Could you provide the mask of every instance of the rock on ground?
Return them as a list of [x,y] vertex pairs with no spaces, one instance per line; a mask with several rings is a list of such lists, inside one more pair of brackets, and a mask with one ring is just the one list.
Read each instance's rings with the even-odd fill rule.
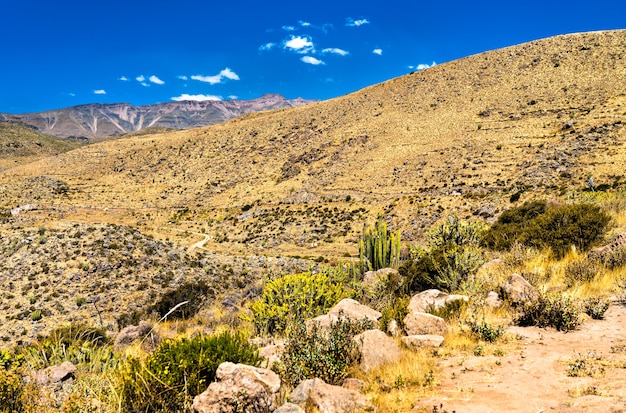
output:
[[511,303],[517,305],[522,304],[538,296],[538,292],[536,288],[529,283],[528,281],[518,274],[512,274],[506,283],[502,287],[507,297]]
[[281,384],[280,379],[273,371],[246,365],[224,362],[218,368],[216,374],[217,381],[210,384],[206,391],[195,397],[193,401],[193,409],[199,413],[233,413],[241,411],[260,413],[268,413],[276,409],[275,400]]
[[312,405],[320,411],[326,413],[351,413],[366,410],[373,410],[373,405],[359,392],[338,386],[329,385],[319,378],[302,381],[293,391],[290,396],[290,400],[298,405],[303,406],[308,403]]
[[405,331],[407,335],[423,335],[427,334],[444,335],[448,332],[448,326],[442,318],[435,316],[431,314],[415,312],[411,312],[404,318]]
[[352,338],[357,344],[361,353],[360,369],[366,372],[370,371],[385,364],[390,363],[397,362],[401,356],[401,352],[395,342],[383,332],[377,329],[373,329],[364,332]]

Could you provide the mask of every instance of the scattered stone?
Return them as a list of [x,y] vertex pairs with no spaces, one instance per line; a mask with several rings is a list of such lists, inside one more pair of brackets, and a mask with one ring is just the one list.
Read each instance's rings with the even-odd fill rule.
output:
[[210,384],[207,390],[194,398],[192,408],[199,413],[233,413],[243,411],[247,411],[259,413],[269,413],[276,409],[275,400],[281,384],[278,375],[271,370],[240,364],[226,362],[220,364],[216,372],[217,381]]
[[610,243],[606,245],[599,247],[593,249],[588,252],[588,257],[592,259],[596,259],[601,258],[607,254],[620,249],[626,247],[626,232],[620,234]]
[[154,349],[160,342],[160,336],[154,331],[152,331],[153,325],[145,321],[140,321],[139,325],[134,325],[128,326],[121,330],[117,335],[114,342],[114,348],[118,351],[138,340],[144,340],[143,344],[149,349]]
[[383,332],[377,329],[368,330],[354,337],[353,340],[358,344],[361,354],[360,369],[366,373],[384,364],[396,362],[401,357],[401,351],[392,339]]
[[301,406],[308,404],[325,413],[350,413],[363,410],[373,410],[373,405],[359,392],[338,386],[329,385],[319,378],[305,380],[293,390],[290,396],[291,401]]
[[491,291],[487,294],[486,301],[486,303],[489,307],[494,308],[498,308],[502,306],[503,302],[500,298],[497,292]]
[[508,299],[515,305],[522,304],[538,296],[538,292],[537,289],[521,276],[518,274],[512,274],[507,282],[502,287]]
[[355,378],[346,378],[342,384],[342,387],[353,390],[361,392],[366,386],[366,383],[362,380]]
[[463,295],[451,295],[436,289],[428,289],[413,296],[410,301],[408,307],[409,312],[417,312],[426,313],[432,310],[438,310],[445,307],[450,304],[457,301],[463,301],[467,302],[469,298]]
[[482,217],[483,218],[489,218],[494,217],[496,213],[496,209],[495,206],[487,204],[488,205],[483,205],[479,207],[475,210],[473,211],[473,215]]
[[412,350],[416,350],[425,347],[440,347],[444,340],[444,337],[439,335],[428,334],[426,335],[414,335],[406,336],[401,338],[403,344],[408,348]]
[[306,411],[296,404],[290,403],[285,403],[280,407],[273,412],[274,413],[306,413],[304,412]]
[[415,312],[411,312],[405,317],[404,322],[406,335],[423,335],[427,334],[444,335],[448,332],[448,327],[445,321],[441,318],[431,314]]
[[77,368],[70,362],[66,361],[58,365],[53,366],[40,370],[35,373],[35,379],[39,385],[45,385],[63,382],[74,378],[74,374],[77,372]]

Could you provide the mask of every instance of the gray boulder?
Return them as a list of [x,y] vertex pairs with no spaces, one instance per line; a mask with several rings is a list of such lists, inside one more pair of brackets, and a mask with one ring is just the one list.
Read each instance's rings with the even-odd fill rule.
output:
[[210,384],[207,390],[194,398],[192,408],[199,413],[233,413],[241,411],[260,413],[269,413],[276,409],[275,399],[281,384],[280,379],[277,374],[270,370],[241,364],[226,362],[220,364],[216,372],[216,381]]
[[373,405],[368,401],[364,395],[356,391],[337,386],[329,385],[319,378],[302,381],[293,391],[290,396],[291,401],[301,406],[307,404],[317,408],[320,412],[329,413],[351,413],[366,410],[373,410]]
[[155,348],[160,343],[160,336],[153,330],[153,325],[145,321],[140,321],[139,325],[132,325],[126,327],[119,332],[115,338],[114,344],[114,348],[118,351],[138,340],[144,340],[142,344],[149,349]]
[[487,294],[486,301],[485,301],[487,305],[488,306],[492,308],[498,308],[502,306],[503,302],[500,298],[497,292],[492,291]]
[[317,323],[322,330],[327,330],[330,328],[330,324],[336,322],[341,318],[356,321],[367,319],[376,324],[378,319],[383,315],[377,311],[359,303],[355,300],[346,298],[342,300],[330,310],[327,314],[316,317],[305,322],[308,328],[314,323]]
[[358,345],[361,355],[360,369],[366,373],[382,365],[398,361],[401,356],[401,352],[395,342],[383,332],[377,329],[373,329],[364,332],[352,338]]
[[445,321],[441,318],[431,314],[415,312],[411,312],[405,317],[404,322],[406,335],[423,335],[427,334],[444,335],[448,332],[448,327]]

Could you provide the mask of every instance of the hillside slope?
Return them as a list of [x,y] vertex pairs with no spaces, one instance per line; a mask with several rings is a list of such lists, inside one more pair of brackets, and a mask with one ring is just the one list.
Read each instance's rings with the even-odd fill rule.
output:
[[34,128],[22,123],[13,123],[4,121],[0,121],[0,169],[18,164],[31,162],[36,159],[49,156],[53,156],[77,148],[86,143],[82,141],[63,139],[43,134],[38,131]]
[[[127,223],[151,232],[172,235],[171,228],[205,231],[212,237],[206,248],[237,253],[336,255],[355,252],[355,240],[363,223],[382,215],[409,240],[416,239],[438,219],[454,211],[463,217],[493,217],[510,205],[510,196],[522,192],[521,201],[539,196],[556,197],[585,187],[587,178],[614,188],[622,187],[626,149],[626,58],[626,31],[609,31],[560,36],[475,55],[385,82],[339,98],[290,109],[251,114],[207,128],[108,141],[3,172],[0,177],[1,208],[37,201],[42,207],[19,218],[26,225],[52,219]],[[38,184],[36,178],[44,175],[66,182],[70,191],[61,196]]]

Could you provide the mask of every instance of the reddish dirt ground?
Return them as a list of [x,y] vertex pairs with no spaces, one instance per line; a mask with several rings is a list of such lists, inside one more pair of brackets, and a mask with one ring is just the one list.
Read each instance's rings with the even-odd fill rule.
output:
[[[531,327],[511,327],[506,330],[520,345],[514,350],[508,351],[502,356],[491,355],[448,358],[442,361],[439,392],[440,396],[421,401],[419,407],[435,412],[477,413],[500,412],[576,412],[595,413],[626,412],[626,305],[615,303],[606,311],[604,320],[587,320],[575,331],[565,333],[554,330]],[[579,372],[579,377],[572,376],[572,372]]]

